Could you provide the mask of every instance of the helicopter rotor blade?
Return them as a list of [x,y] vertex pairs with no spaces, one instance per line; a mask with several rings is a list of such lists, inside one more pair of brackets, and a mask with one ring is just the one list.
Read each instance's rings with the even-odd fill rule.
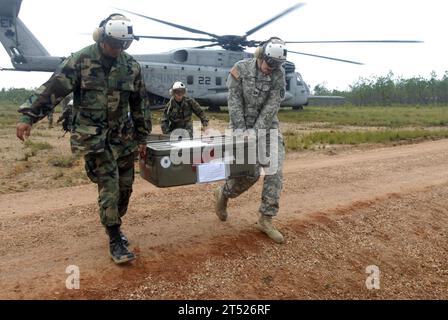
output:
[[205,45],[196,47],[193,48],[195,49],[201,49],[211,47],[219,46],[222,44],[218,43],[214,43],[214,44]]
[[220,36],[203,31],[191,28],[177,24],[162,20],[143,15],[138,13],[123,9],[117,8],[113,8],[133,15],[134,15],[147,19],[164,24],[189,32],[198,34],[202,34],[210,36],[214,38],[218,38]]
[[177,37],[159,36],[146,36],[136,35],[135,38],[151,39],[168,40],[186,40],[195,41],[208,42],[212,42],[216,41],[216,39],[210,38],[211,39],[203,38],[197,38],[181,37]]
[[335,58],[324,56],[312,54],[288,50],[288,53],[293,53],[308,56],[325,59],[342,62],[347,63],[360,65],[364,65],[363,63],[347,60]]
[[298,44],[323,44],[330,43],[328,44],[335,43],[424,43],[423,41],[415,40],[343,40],[341,41],[285,41],[285,43]]
[[246,32],[246,37],[254,33],[263,28],[269,24],[284,16],[297,9],[305,5],[305,3],[298,3],[284,11],[270,19],[257,26],[250,30]]
[[249,48],[256,47],[260,46],[263,42],[264,41],[260,41],[250,40],[251,41],[247,41],[244,43],[244,47],[245,46]]

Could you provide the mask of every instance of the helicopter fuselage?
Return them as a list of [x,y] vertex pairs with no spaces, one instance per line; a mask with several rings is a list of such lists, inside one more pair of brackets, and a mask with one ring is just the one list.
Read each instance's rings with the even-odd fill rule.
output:
[[[222,50],[186,49],[178,49],[170,52],[159,54],[138,55],[134,56],[141,65],[146,85],[153,104],[163,103],[164,100],[169,99],[169,90],[174,81],[183,81],[187,86],[189,96],[194,98],[204,105],[211,106],[227,106],[227,96],[228,92],[226,83],[230,70],[237,61],[253,57],[251,53]],[[295,72],[295,65],[288,61],[284,66],[286,73],[287,91],[282,106],[299,107],[307,104],[310,91],[299,73]]]
[[[169,52],[156,54],[133,55],[142,67],[142,71],[151,105],[156,107],[162,105],[170,98],[169,90],[174,81],[183,81],[187,86],[189,96],[197,100],[203,105],[214,109],[227,105],[227,98],[228,92],[226,84],[230,70],[237,61],[253,57],[253,55],[244,51],[244,46],[253,46],[256,42],[247,40],[245,36],[226,35],[218,38],[225,49],[215,49],[195,48],[177,49]],[[18,71],[41,71],[54,72],[64,58],[50,55],[44,47],[18,17],[22,0],[0,0],[0,41],[10,57],[14,69]],[[286,95],[282,105],[297,108],[307,105],[310,95],[310,91],[292,62],[287,62],[282,66],[285,70],[287,86]],[[9,68],[0,68],[0,70],[9,70]]]

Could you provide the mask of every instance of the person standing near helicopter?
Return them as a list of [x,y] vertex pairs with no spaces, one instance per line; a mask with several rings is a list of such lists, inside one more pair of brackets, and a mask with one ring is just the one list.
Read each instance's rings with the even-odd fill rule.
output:
[[127,248],[128,240],[121,230],[122,218],[126,214],[134,180],[134,161],[137,148],[143,157],[150,132],[146,123],[143,110],[146,100],[146,91],[140,64],[124,51],[128,49],[134,39],[133,29],[130,20],[121,14],[112,14],[101,22],[93,34],[95,43],[73,54],[62,63],[48,81],[39,88],[18,110],[22,115],[16,128],[18,138],[23,141],[30,136],[32,125],[42,119],[52,111],[56,105],[72,92],[74,96],[73,114],[69,128],[71,135],[71,146],[73,152],[84,156],[86,173],[92,182],[98,185],[99,196],[98,200],[100,219],[109,237],[109,253],[115,264],[122,264],[135,259],[135,255]]
[[283,41],[278,38],[271,38],[258,48],[254,58],[237,62],[231,70],[227,84],[229,90],[228,103],[231,128],[238,136],[238,132],[251,136],[255,135],[259,141],[263,132],[266,133],[266,150],[269,150],[271,160],[269,164],[262,163],[260,156],[260,144],[258,143],[257,169],[255,175],[236,178],[228,180],[225,184],[215,190],[215,212],[221,221],[226,221],[228,217],[227,208],[228,199],[236,198],[256,183],[260,177],[260,168],[264,168],[266,174],[264,180],[261,205],[259,210],[260,216],[256,227],[277,243],[284,243],[284,236],[272,225],[272,218],[276,216],[278,212],[283,177],[282,173],[285,150],[277,116],[281,103],[285,97],[286,87],[285,72],[281,65],[286,62],[287,50]]
[[177,129],[182,129],[186,130],[191,138],[193,137],[193,130],[192,115],[194,114],[200,118],[202,124],[202,128],[205,129],[208,125],[209,120],[199,104],[192,98],[186,96],[186,87],[184,83],[178,81],[174,82],[170,90],[171,99],[166,106],[161,121],[161,129],[164,134],[170,134]]

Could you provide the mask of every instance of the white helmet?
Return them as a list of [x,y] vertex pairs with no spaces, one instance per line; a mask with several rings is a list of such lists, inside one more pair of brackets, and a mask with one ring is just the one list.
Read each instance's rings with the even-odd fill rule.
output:
[[272,38],[274,39],[271,39],[264,45],[263,56],[264,59],[269,66],[274,67],[278,67],[285,62],[286,62],[287,54],[287,50],[285,45],[283,41],[277,38]]
[[175,81],[169,91],[170,95],[172,96],[174,95],[174,91],[183,91],[185,95],[186,91],[186,87],[185,84],[179,81],[176,81],[176,83]]
[[101,22],[99,27],[95,30],[93,34],[93,38],[96,42],[100,42],[107,41],[110,46],[117,48],[121,48],[125,50],[129,48],[133,40],[134,40],[133,27],[131,22],[128,18],[121,14],[113,14]]
[[178,81],[174,83],[172,87],[173,92],[174,90],[178,90],[181,89],[186,90],[186,88],[185,84],[179,81]]

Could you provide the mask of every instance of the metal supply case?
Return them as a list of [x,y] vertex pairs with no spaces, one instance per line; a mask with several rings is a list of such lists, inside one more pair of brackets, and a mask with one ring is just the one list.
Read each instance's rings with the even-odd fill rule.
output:
[[139,159],[140,165],[140,175],[146,180],[156,186],[161,188],[212,182],[243,176],[251,176],[255,175],[256,166],[255,162],[256,150],[254,141],[246,139],[237,138],[230,136],[224,136],[191,140],[178,141],[162,140],[156,141],[160,138],[152,136],[147,145],[146,159]]

